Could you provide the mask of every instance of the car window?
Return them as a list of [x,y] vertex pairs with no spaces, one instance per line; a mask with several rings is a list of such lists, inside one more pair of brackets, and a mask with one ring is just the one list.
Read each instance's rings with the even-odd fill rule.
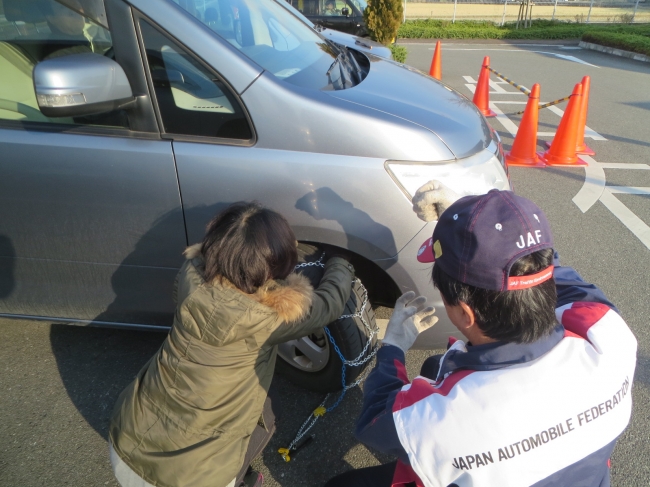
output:
[[319,6],[320,0],[288,0],[291,5],[306,15],[320,15],[320,11]]
[[[346,83],[340,80],[339,68],[335,62],[339,53],[333,45],[329,44],[311,28],[295,16],[272,0],[167,0],[175,3],[230,43],[260,66],[283,81],[304,87],[320,89],[342,89],[355,85],[350,80]],[[312,0],[302,0],[305,7]],[[320,0],[314,0],[316,10]],[[309,9],[303,7],[303,12],[309,13]]]
[[367,6],[367,3],[363,0],[348,0],[348,3],[354,6],[362,14]]
[[292,6],[296,8],[306,15],[320,15],[321,13],[320,6],[321,0],[289,0],[289,2]]
[[321,15],[330,16],[343,16],[343,9],[348,7],[344,0],[320,0],[321,3],[320,8]]
[[15,120],[23,122],[41,122],[128,127],[128,119],[124,111],[120,110],[104,114],[84,117],[48,118],[39,111],[31,76],[35,65],[44,60],[80,53],[94,53],[112,57],[112,41],[102,0],[0,0],[0,120]]
[[236,98],[222,80],[213,74],[177,44],[146,21],[140,20],[140,26],[153,86],[165,132],[174,134],[250,140],[252,133],[244,112]]

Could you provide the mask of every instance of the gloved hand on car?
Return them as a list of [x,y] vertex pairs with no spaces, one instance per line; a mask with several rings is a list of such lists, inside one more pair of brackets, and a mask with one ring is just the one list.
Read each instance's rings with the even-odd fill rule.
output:
[[396,302],[393,313],[389,321],[383,342],[384,345],[388,344],[396,346],[405,352],[410,349],[419,334],[434,325],[439,320],[434,314],[436,310],[432,307],[423,307],[426,302],[426,297],[420,296],[416,298],[416,294],[411,290],[401,296]]
[[461,197],[452,190],[439,181],[435,180],[431,180],[417,190],[412,200],[414,210],[419,218],[426,222],[437,221],[445,210]]

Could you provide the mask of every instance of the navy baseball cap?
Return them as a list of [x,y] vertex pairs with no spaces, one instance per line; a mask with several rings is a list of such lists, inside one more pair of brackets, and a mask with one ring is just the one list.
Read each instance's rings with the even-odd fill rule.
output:
[[452,278],[478,288],[501,291],[523,289],[535,286],[553,277],[553,265],[533,275],[509,277],[510,270],[514,262],[521,257],[543,249],[552,248],[553,242],[549,224],[544,212],[532,202],[509,191],[493,190],[484,195],[470,196],[459,199],[443,212],[433,232],[433,236],[420,247],[417,258],[421,262],[433,262]]

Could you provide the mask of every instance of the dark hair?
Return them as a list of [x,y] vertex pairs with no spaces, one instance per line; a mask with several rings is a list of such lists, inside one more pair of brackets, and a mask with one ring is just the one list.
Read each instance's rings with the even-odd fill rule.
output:
[[253,293],[263,284],[270,279],[284,279],[291,273],[297,262],[297,251],[295,235],[285,218],[277,212],[263,207],[257,202],[239,202],[233,204],[217,215],[208,225],[201,249],[205,262],[204,280],[211,282],[215,279],[225,278],[241,290],[249,294]]
[[[504,291],[487,290],[463,283],[452,278],[434,264],[432,275],[434,285],[440,292],[447,304],[454,306],[462,301],[474,311],[476,322],[482,332],[489,338],[507,342],[530,343],[550,334],[556,325],[555,309],[557,298],[555,282],[553,278],[538,285],[527,289]],[[519,258],[511,267],[510,276],[522,276],[539,272],[553,263],[553,249],[544,249]]]

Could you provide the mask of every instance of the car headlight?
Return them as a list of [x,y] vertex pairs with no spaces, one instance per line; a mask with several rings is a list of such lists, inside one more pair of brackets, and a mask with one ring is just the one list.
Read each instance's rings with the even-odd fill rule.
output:
[[484,194],[492,189],[511,190],[503,158],[498,147],[493,150],[489,146],[488,148],[468,158],[450,161],[432,162],[386,161],[385,165],[387,172],[410,200],[420,186],[433,179],[438,180],[457,193],[462,196]]

